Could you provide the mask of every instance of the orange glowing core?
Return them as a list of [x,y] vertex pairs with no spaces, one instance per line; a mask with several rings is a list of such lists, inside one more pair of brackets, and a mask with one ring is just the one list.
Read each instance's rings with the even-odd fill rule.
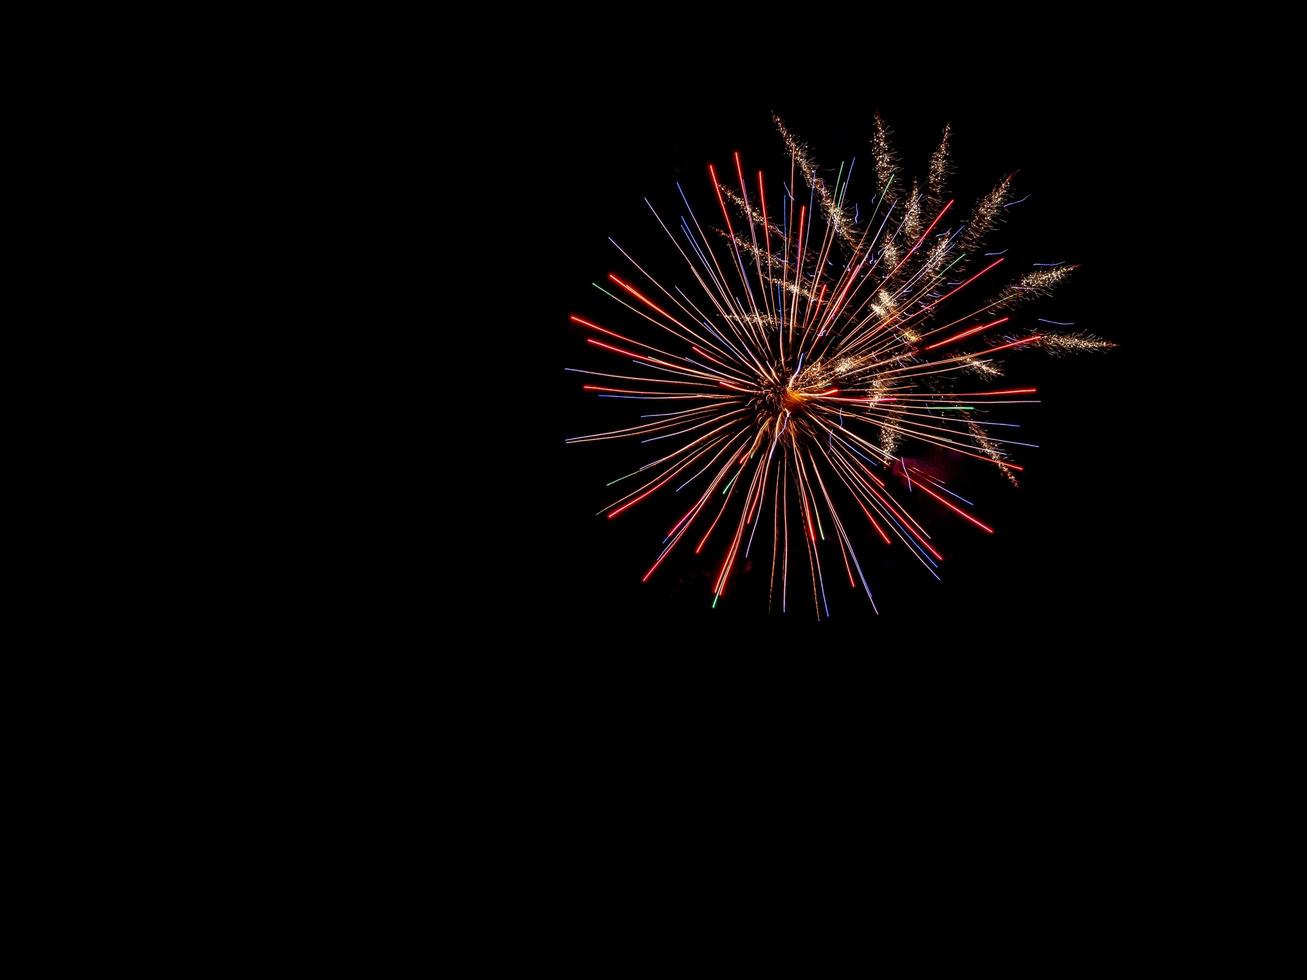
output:
[[781,395],[781,407],[785,410],[794,411],[802,406],[808,397],[806,394],[794,390],[787,386],[783,391]]

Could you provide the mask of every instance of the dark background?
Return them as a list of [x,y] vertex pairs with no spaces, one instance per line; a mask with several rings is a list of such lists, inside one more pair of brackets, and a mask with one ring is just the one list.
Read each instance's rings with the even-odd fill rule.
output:
[[[686,645],[813,639],[926,650],[945,635],[1036,652],[1095,638],[1109,641],[1149,607],[1150,582],[1160,558],[1154,516],[1172,487],[1140,464],[1139,442],[1154,438],[1159,422],[1140,415],[1142,357],[1152,342],[1132,300],[1147,288],[1139,238],[1152,234],[1135,203],[1158,178],[1144,156],[1124,161],[1118,149],[1138,144],[1139,107],[1092,90],[1070,93],[1028,84],[952,88],[940,94],[872,95],[821,80],[766,89],[657,87],[616,91],[604,78],[573,77],[545,82],[516,124],[501,158],[505,264],[502,349],[489,352],[516,360],[522,388],[499,412],[515,433],[500,464],[508,482],[494,497],[503,533],[496,562],[498,587],[518,593],[506,612],[597,651],[655,638]],[[681,214],[674,181],[680,181],[705,226],[716,209],[705,166],[729,171],[732,150],[743,153],[746,171],[764,168],[773,198],[788,160],[769,118],[778,111],[832,177],[840,161],[858,157],[851,192],[865,214],[876,187],[868,142],[876,110],[891,124],[907,175],[922,175],[945,120],[953,124],[954,194],[962,214],[1005,174],[1015,171],[1014,198],[1030,194],[985,247],[1010,250],[1003,270],[1012,276],[1035,262],[1069,261],[1082,268],[1051,297],[1017,308],[1017,327],[1039,316],[1068,321],[1121,345],[1111,352],[1058,360],[1040,352],[1012,355],[995,387],[1038,386],[1041,406],[1012,406],[992,417],[1024,424],[1019,438],[1040,444],[1013,457],[1026,468],[1016,489],[985,463],[951,464],[950,486],[977,503],[975,513],[997,531],[987,536],[918,494],[911,504],[945,557],[937,583],[899,543],[890,549],[855,520],[846,521],[881,613],[873,615],[860,588],[851,592],[835,547],[823,551],[831,621],[815,622],[805,553],[792,547],[790,613],[767,612],[768,539],[760,528],[751,571],[742,558],[718,607],[710,610],[711,586],[727,535],[722,525],[697,559],[688,535],[645,585],[639,579],[659,553],[663,535],[688,504],[661,491],[612,521],[597,513],[623,490],[604,485],[650,458],[638,441],[564,446],[564,438],[636,423],[645,403],[595,399],[565,367],[623,372],[630,363],[585,344],[585,333],[567,321],[572,312],[639,337],[633,316],[589,285],[630,268],[606,239],[611,235],[652,271],[672,277],[680,260],[641,200],[647,195],[668,221]],[[939,456],[917,450],[917,457],[938,465]]]

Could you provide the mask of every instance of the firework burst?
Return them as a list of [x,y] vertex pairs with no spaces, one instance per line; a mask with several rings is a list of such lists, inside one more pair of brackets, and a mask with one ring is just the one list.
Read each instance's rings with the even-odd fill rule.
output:
[[1011,204],[1011,178],[1005,178],[964,217],[948,194],[950,132],[946,126],[924,181],[904,181],[887,126],[877,117],[871,144],[877,187],[864,204],[849,196],[853,161],[828,183],[807,147],[777,118],[775,122],[789,157],[789,181],[769,186],[762,170],[747,173],[738,151],[726,172],[707,166],[716,211],[705,228],[678,183],[684,214],[671,224],[645,199],[650,211],[685,263],[685,284],[663,284],[613,241],[630,270],[611,274],[601,291],[621,305],[622,333],[596,315],[571,316],[593,346],[634,366],[619,371],[567,369],[602,381],[582,386],[598,396],[651,403],[651,410],[629,427],[568,439],[571,444],[635,438],[658,457],[613,482],[633,485],[600,512],[614,519],[659,492],[685,494],[689,506],[672,525],[643,579],[647,582],[679,546],[699,556],[716,536],[722,549],[710,593],[715,607],[740,560],[770,539],[769,600],[785,611],[792,603],[796,567],[803,567],[817,616],[830,615],[827,587],[835,576],[876,604],[857,548],[902,545],[935,578],[942,558],[924,521],[904,507],[905,490],[933,512],[983,533],[994,533],[937,475],[903,455],[902,446],[918,443],[997,467],[1014,485],[1022,467],[1011,458],[1013,425],[990,420],[991,407],[1033,404],[1036,388],[997,384],[1000,356],[1029,347],[1064,354],[1103,350],[1112,344],[1083,333],[1054,332],[1057,321],[1023,322],[1017,307],[1048,293],[1075,269],[1059,262],[1005,277],[1003,253],[981,251]]

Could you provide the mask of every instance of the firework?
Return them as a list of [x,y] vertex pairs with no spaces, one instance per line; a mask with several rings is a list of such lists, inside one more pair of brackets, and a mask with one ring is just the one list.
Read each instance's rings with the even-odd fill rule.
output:
[[[678,184],[684,214],[674,221],[644,202],[684,262],[685,281],[668,284],[652,276],[618,243],[612,242],[629,267],[598,288],[621,306],[616,316],[572,315],[592,346],[633,366],[615,370],[567,369],[594,379],[584,391],[646,404],[650,409],[624,428],[568,439],[569,444],[632,438],[648,445],[655,458],[611,483],[630,487],[600,512],[612,520],[660,492],[686,501],[643,578],[647,582],[676,550],[719,554],[710,595],[715,607],[741,558],[770,543],[769,596],[784,611],[795,601],[796,569],[803,568],[816,616],[830,615],[828,588],[838,579],[876,603],[860,555],[867,547],[902,546],[936,579],[942,557],[926,524],[946,517],[981,533],[994,533],[940,477],[902,454],[904,445],[923,444],[994,467],[1016,485],[1015,425],[991,420],[992,407],[1036,404],[1034,387],[999,386],[999,357],[1027,348],[1065,354],[1102,350],[1112,344],[1084,333],[1055,330],[1072,324],[1025,318],[1018,307],[1053,290],[1075,267],[1059,263],[1038,266],[1007,279],[1004,253],[983,251],[983,243],[1011,205],[1011,177],[1005,178],[964,217],[948,195],[950,130],[946,126],[923,181],[903,180],[887,125],[877,116],[871,145],[877,186],[860,202],[849,192],[854,160],[828,183],[808,148],[776,118],[789,161],[788,179],[769,184],[762,170],[747,172],[738,152],[723,173],[710,163],[707,176],[716,208],[703,224]],[[903,503],[910,496],[926,514],[914,515]]]

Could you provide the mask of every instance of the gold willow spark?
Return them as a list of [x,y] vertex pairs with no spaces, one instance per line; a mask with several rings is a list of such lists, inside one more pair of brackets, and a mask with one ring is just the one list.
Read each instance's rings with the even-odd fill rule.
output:
[[689,507],[671,527],[645,582],[687,535],[699,555],[720,526],[727,545],[711,591],[716,606],[742,554],[749,557],[760,525],[770,527],[769,602],[788,609],[792,540],[802,541],[817,619],[830,614],[825,567],[834,552],[852,590],[860,586],[876,607],[855,546],[856,528],[864,519],[884,546],[899,541],[933,576],[943,558],[922,521],[905,508],[903,498],[992,534],[926,461],[903,455],[903,446],[922,446],[992,464],[1014,485],[1021,467],[1011,459],[1011,448],[1031,445],[1011,437],[1018,426],[989,419],[990,407],[1034,404],[1035,388],[956,390],[1003,375],[995,356],[1035,347],[1059,355],[1106,350],[1113,344],[1081,332],[1052,332],[1044,325],[1071,326],[1051,319],[1022,323],[1016,308],[1055,289],[1076,267],[1063,264],[1040,265],[994,289],[1005,254],[981,252],[984,237],[999,226],[1011,201],[1011,177],[1006,177],[959,222],[946,188],[952,172],[947,125],[922,182],[899,180],[900,164],[888,128],[877,115],[871,143],[877,186],[865,206],[848,197],[853,161],[828,184],[806,146],[774,118],[791,163],[783,195],[769,197],[763,171],[747,177],[739,154],[734,154],[734,178],[708,170],[722,224],[709,236],[682,192],[685,215],[672,226],[645,200],[689,270],[686,285],[665,285],[613,242],[634,273],[612,274],[600,291],[623,306],[645,341],[574,314],[571,321],[593,333],[586,342],[630,361],[639,374],[567,369],[607,381],[582,387],[602,398],[690,404],[642,414],[637,425],[570,439],[569,444],[636,438],[659,457],[610,483],[640,483],[599,512],[615,518],[661,489],[673,495],[692,487]]

